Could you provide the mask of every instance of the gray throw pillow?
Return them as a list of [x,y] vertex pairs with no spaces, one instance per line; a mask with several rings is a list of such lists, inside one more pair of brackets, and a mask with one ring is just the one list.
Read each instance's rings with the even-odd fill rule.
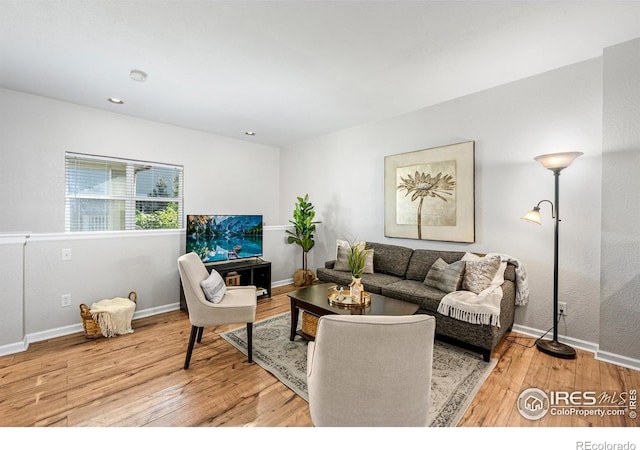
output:
[[211,302],[216,304],[220,302],[226,293],[226,286],[224,281],[221,276],[216,270],[212,270],[208,278],[200,282],[200,285],[202,289],[206,299]]
[[461,284],[463,278],[465,267],[465,261],[457,261],[448,265],[442,258],[438,258],[430,268],[423,283],[424,284],[442,291],[448,293],[458,290]]
[[466,267],[462,286],[464,290],[470,291],[476,294],[480,294],[485,289],[490,286],[497,273],[501,263],[501,259],[499,255],[494,255],[492,256],[488,256],[475,260],[470,260],[466,261]]

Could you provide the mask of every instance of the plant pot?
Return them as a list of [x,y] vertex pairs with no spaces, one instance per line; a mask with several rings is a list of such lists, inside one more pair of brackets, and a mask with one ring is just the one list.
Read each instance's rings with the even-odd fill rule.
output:
[[352,281],[350,285],[350,295],[354,300],[358,302],[363,303],[364,299],[363,300],[364,288],[361,279],[362,278],[352,277]]
[[297,269],[294,275],[294,286],[299,287],[303,287],[310,286],[315,281],[316,277],[313,271],[309,270]]

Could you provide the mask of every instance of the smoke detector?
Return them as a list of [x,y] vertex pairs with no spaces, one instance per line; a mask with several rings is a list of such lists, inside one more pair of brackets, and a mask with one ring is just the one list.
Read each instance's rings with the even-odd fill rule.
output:
[[130,78],[135,81],[143,82],[147,80],[147,75],[145,72],[138,70],[132,70],[130,73]]

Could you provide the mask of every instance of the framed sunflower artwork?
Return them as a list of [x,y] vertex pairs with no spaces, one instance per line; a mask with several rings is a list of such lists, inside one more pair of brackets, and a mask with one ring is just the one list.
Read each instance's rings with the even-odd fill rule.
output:
[[389,156],[385,156],[385,237],[472,243],[475,242],[475,183],[474,140],[450,145]]

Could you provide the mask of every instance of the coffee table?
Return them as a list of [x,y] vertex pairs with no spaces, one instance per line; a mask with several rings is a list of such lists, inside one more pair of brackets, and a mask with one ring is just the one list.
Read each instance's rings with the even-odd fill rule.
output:
[[416,304],[387,297],[377,294],[370,293],[371,299],[371,303],[365,307],[351,307],[335,306],[329,303],[328,296],[328,291],[330,287],[336,286],[334,282],[314,285],[288,293],[291,303],[291,328],[290,339],[292,342],[297,334],[308,340],[312,340],[315,338],[301,331],[296,331],[300,309],[308,312],[316,316],[320,316],[330,314],[353,315],[384,315],[391,316],[414,315],[420,307]]

